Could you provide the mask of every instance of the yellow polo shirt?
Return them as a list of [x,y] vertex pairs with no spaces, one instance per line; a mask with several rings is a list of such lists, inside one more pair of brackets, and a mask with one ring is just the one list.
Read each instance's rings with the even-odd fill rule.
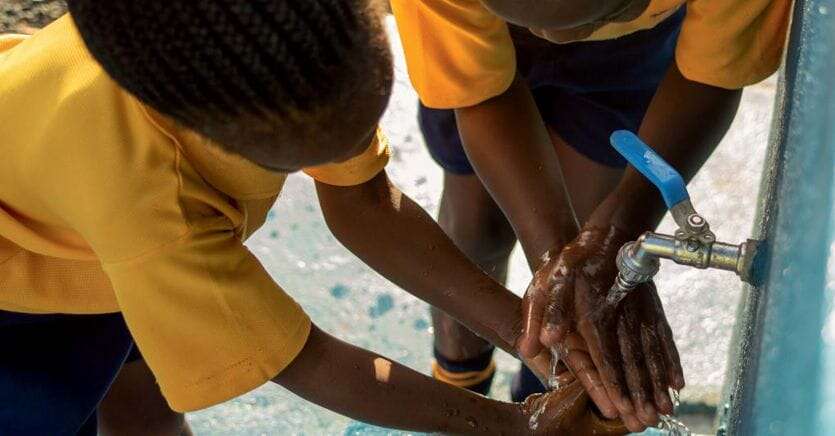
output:
[[[90,314],[122,311],[131,332],[173,410],[186,411],[208,407],[247,392],[273,378],[295,358],[305,343],[311,324],[305,313],[272,279],[242,241],[260,227],[282,188],[286,175],[269,172],[244,159],[225,152],[193,132],[183,129],[146,107],[114,83],[88,53],[68,15],[31,37],[0,35],[0,309],[17,312]],[[390,155],[384,141],[378,139],[360,156],[346,162],[307,170],[318,181],[338,185],[361,184],[382,171]]]
[[[423,103],[429,107],[443,109],[472,106],[499,95],[508,89],[516,74],[515,51],[506,22],[486,9],[479,0],[390,0],[405,51],[410,78]],[[730,89],[738,89],[766,78],[777,69],[781,60],[792,4],[791,0],[652,0],[646,11],[632,22],[607,24],[591,35],[588,40],[611,39],[653,27],[686,4],[687,12],[676,50],[676,61],[683,75],[693,81]]]

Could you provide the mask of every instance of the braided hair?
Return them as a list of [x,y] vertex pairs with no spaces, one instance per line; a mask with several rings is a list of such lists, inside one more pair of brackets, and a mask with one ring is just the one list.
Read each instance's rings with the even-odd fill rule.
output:
[[144,103],[188,126],[198,129],[220,123],[228,123],[240,118],[299,120],[328,106],[350,107],[348,87],[356,88],[373,79],[373,72],[380,70],[369,63],[381,61],[370,49],[383,31],[371,16],[368,0],[69,0],[69,10],[90,52],[114,80]]

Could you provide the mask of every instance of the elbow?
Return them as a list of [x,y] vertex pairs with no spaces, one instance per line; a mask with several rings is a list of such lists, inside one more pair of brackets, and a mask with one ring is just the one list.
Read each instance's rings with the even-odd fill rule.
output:
[[[326,224],[331,233],[344,245],[350,248],[363,231],[376,228],[384,217],[391,206],[390,197],[390,192],[387,188],[389,183],[380,183],[379,177],[360,185],[349,187],[340,187],[317,185],[320,202]],[[389,192],[388,196],[383,194]]]

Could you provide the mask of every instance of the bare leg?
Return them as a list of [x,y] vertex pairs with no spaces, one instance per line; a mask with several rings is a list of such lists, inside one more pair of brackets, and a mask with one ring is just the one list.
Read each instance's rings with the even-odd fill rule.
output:
[[[508,259],[516,240],[511,226],[501,211],[475,175],[457,175],[445,172],[444,186],[439,215],[439,224],[456,245],[474,262],[498,281],[502,282],[506,280]],[[433,308],[432,315],[435,332],[435,347],[446,359],[458,361],[474,358],[490,350],[490,344],[472,333],[443,312]]]
[[578,220],[582,226],[590,215],[601,202],[615,187],[623,175],[624,169],[609,167],[596,162],[581,154],[568,144],[549,128],[549,132],[559,158],[564,178],[571,202]]

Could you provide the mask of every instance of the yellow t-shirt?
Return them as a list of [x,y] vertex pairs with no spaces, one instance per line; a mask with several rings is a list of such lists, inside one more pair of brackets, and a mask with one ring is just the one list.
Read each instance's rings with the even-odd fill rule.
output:
[[[503,93],[511,85],[516,73],[515,51],[506,22],[486,9],[479,0],[390,0],[405,51],[410,78],[423,103],[429,107],[443,109],[472,106]],[[683,74],[691,80],[729,89],[737,89],[764,79],[779,67],[791,10],[791,0],[652,0],[646,11],[634,21],[604,25],[590,36],[587,40],[606,40],[653,27],[686,4],[687,12],[676,50],[676,62]]]
[[[180,412],[208,407],[247,392],[274,377],[294,359],[306,341],[311,324],[305,313],[271,278],[242,241],[262,225],[287,175],[269,172],[244,159],[224,152],[193,132],[183,129],[147,108],[113,82],[88,53],[68,15],[27,39],[13,35],[0,38],[0,310],[36,313],[103,313],[121,311],[131,332],[171,406]],[[378,139],[360,156],[344,163],[307,170],[320,182],[339,185],[361,184],[382,171],[390,155],[384,140]]]

